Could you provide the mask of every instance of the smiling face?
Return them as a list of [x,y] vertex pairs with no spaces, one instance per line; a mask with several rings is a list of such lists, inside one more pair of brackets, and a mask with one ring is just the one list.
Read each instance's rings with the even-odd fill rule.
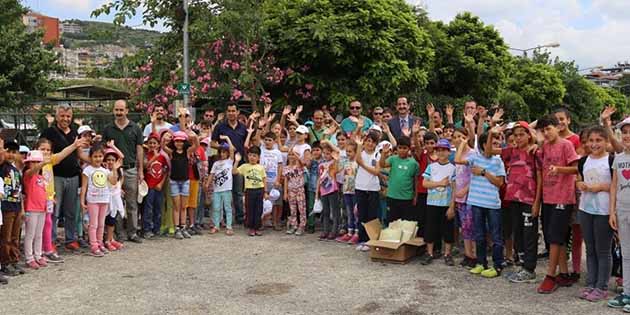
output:
[[452,144],[456,147],[458,147],[462,141],[468,141],[467,136],[463,133],[460,131],[456,131],[458,130],[454,131],[452,138]]
[[332,160],[332,149],[328,147],[326,147],[322,149],[324,161],[325,160],[329,161]]
[[226,117],[228,121],[233,123],[234,122],[238,119],[239,113],[238,109],[236,105],[229,105],[226,110]]
[[592,132],[589,134],[588,141],[588,146],[590,150],[591,153],[595,155],[601,155],[605,153],[607,146],[608,142],[606,138],[602,133],[598,132]]
[[269,150],[273,149],[274,145],[274,139],[267,137],[265,138],[264,139],[264,144],[266,149]]
[[350,115],[355,117],[359,117],[361,115],[361,111],[362,107],[360,102],[356,101],[352,101],[354,102],[351,102],[349,107]]
[[147,141],[147,144],[150,151],[155,151],[159,148],[159,144],[157,140],[153,138],[152,138]]
[[448,162],[449,157],[451,152],[450,149],[444,148],[436,148],[435,150],[439,161],[442,163]]
[[113,154],[107,154],[104,159],[107,170],[108,169],[112,170],[116,161],[117,160],[115,155]]
[[37,148],[37,150],[41,151],[44,157],[49,157],[51,154],[52,149],[50,143],[48,142],[42,142]]
[[123,100],[119,100],[115,102],[113,110],[114,115],[116,119],[125,119],[128,113],[127,103]]
[[316,110],[313,114],[313,122],[316,129],[320,129],[323,125],[324,119],[324,115],[323,111],[319,110]]
[[73,115],[71,107],[58,107],[56,111],[55,118],[56,121],[59,128],[63,130],[69,127],[72,121],[72,115]]
[[626,150],[630,150],[630,125],[626,125],[621,129],[622,133],[622,143]]
[[405,117],[409,112],[409,107],[408,103],[407,98],[403,97],[397,98],[396,109],[397,110],[399,115]]
[[567,114],[563,112],[558,112],[553,115],[557,118],[559,125],[558,123],[558,128],[557,128],[560,133],[565,133],[563,132],[568,131],[571,121]]
[[156,119],[161,121],[162,120],[163,120],[166,115],[166,111],[164,107],[165,106],[160,105],[154,107],[154,113],[156,113]]
[[101,166],[103,164],[104,156],[103,152],[102,150],[98,150],[91,153],[90,158],[92,162],[92,166],[97,167]]

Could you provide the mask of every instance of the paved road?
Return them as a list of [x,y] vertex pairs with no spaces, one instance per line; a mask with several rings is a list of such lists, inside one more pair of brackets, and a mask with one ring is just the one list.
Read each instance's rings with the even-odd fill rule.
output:
[[416,260],[406,265],[394,265],[370,262],[366,254],[357,252],[347,245],[317,241],[314,235],[297,237],[275,232],[254,238],[246,237],[241,229],[231,238],[222,234],[197,236],[190,240],[158,239],[139,245],[129,244],[123,252],[113,253],[101,259],[83,255],[68,256],[65,263],[14,278],[8,286],[0,287],[0,314],[326,314],[622,314],[608,308],[602,303],[589,303],[575,298],[578,288],[564,288],[552,295],[543,296],[535,293],[535,284],[513,285],[502,279],[484,279],[471,276],[461,267],[446,267],[440,260],[429,266],[421,266]]

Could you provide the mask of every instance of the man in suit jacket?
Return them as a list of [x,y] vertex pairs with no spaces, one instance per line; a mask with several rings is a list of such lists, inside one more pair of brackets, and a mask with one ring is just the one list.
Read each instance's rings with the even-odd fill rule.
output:
[[391,119],[388,123],[391,132],[394,136],[397,139],[404,135],[402,131],[404,128],[408,128],[410,132],[411,129],[416,120],[422,118],[414,117],[410,114],[409,105],[406,97],[398,97],[396,107],[398,114]]

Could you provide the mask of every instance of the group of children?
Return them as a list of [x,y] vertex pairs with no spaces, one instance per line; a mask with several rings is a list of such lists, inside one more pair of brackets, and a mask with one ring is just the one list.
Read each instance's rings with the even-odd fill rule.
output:
[[[562,108],[531,123],[520,121],[503,125],[501,108],[491,115],[482,107],[466,106],[461,124],[443,124],[430,105],[428,128],[422,126],[419,119],[402,129],[400,137],[393,137],[387,121],[351,118],[352,130],[346,130],[326,111],[314,111],[324,123],[300,122],[298,112],[285,107],[278,122],[267,105],[263,112],[239,119],[247,130],[243,154],[238,154],[231,135],[212,133],[219,121],[193,125],[180,110],[177,128],[156,128],[155,118],[145,142],[144,180],[147,188],[141,211],[143,237],[149,239],[167,233],[180,240],[202,232],[205,205],[211,205],[209,234],[217,234],[224,226],[226,235],[233,235],[233,204],[244,201],[247,235],[260,237],[267,226],[296,236],[314,232],[316,219],[321,221],[319,240],[354,244],[359,251],[368,251],[368,236],[362,224],[378,218],[385,224],[399,219],[416,221],[427,248],[420,263],[427,266],[440,257],[449,267],[455,264],[453,253],[462,238],[464,254],[460,265],[468,268],[471,274],[492,278],[503,274],[513,283],[535,282],[539,245],[539,220],[549,258],[545,276],[537,290],[545,294],[574,284],[580,279],[582,242],[586,244],[586,284],[578,296],[589,301],[607,300],[614,241],[630,253],[630,194],[623,191],[630,188],[630,117],[612,126],[613,107],[603,110],[599,124],[576,134],[570,131],[570,113]],[[52,155],[50,142],[42,138],[25,157],[20,157],[16,141],[5,139],[0,157],[2,216],[0,232],[0,261],[3,273],[11,276],[25,272],[18,263],[20,255],[19,242],[24,217],[24,254],[27,268],[37,269],[62,260],[57,253],[51,232],[54,192],[52,166],[77,151],[82,161],[80,204],[88,222],[87,234],[91,255],[101,257],[124,246],[113,237],[117,217],[124,217],[122,155],[113,142],[99,143],[90,127],[83,129],[76,141],[61,152]],[[630,277],[624,280],[624,291],[607,303],[630,312]],[[236,176],[244,178],[244,200],[234,201]],[[568,271],[568,249],[571,253],[573,272]],[[623,259],[623,270],[629,271],[630,259]],[[510,265],[521,266],[516,272],[506,272]],[[492,250],[492,265],[488,262],[487,251]]]

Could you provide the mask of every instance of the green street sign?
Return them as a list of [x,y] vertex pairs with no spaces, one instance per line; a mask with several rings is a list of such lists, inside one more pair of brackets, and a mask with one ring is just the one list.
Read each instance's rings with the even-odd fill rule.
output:
[[178,86],[178,92],[183,95],[189,95],[190,93],[190,84],[188,83],[180,83]]

